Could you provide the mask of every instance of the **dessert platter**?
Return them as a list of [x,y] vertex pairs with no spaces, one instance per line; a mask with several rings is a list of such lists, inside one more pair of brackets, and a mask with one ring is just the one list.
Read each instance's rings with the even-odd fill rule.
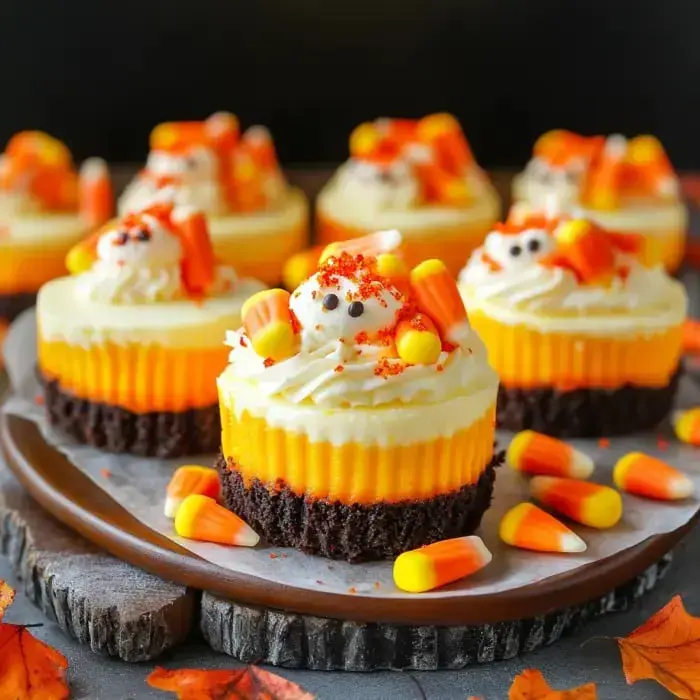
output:
[[[201,627],[210,645],[245,660],[329,669],[452,668],[511,656],[547,643],[594,616],[626,606],[650,588],[667,567],[671,551],[698,519],[700,388],[683,354],[697,348],[697,330],[688,319],[688,288],[648,256],[648,231],[611,230],[578,206],[517,206],[504,223],[496,223],[497,209],[460,255],[440,260],[444,239],[429,236],[416,247],[414,234],[374,225],[322,235],[323,245],[302,253],[309,271],[284,290],[217,250],[216,219],[192,193],[192,180],[141,174],[150,189],[73,246],[66,258],[68,274],[43,284],[35,310],[25,311],[10,328],[4,353],[14,393],[3,407],[0,435],[8,464],[32,496],[58,519],[118,557],[170,581],[203,590],[209,606]],[[419,120],[383,120],[360,127],[351,138],[351,158],[320,195],[319,217],[353,192],[377,205],[387,225],[404,190],[416,189],[409,210],[421,219],[422,209],[453,211],[458,193],[463,207],[477,194],[498,201],[492,186],[475,165],[457,123],[443,114]],[[183,143],[217,149],[253,147],[227,115],[203,123],[157,127],[151,149],[179,154]],[[659,151],[631,140],[620,181],[609,181],[608,190],[651,184],[631,167],[660,169]],[[393,172],[402,182],[366,175],[371,170]],[[230,202],[246,198],[233,179]],[[138,178],[120,201],[146,186]]]

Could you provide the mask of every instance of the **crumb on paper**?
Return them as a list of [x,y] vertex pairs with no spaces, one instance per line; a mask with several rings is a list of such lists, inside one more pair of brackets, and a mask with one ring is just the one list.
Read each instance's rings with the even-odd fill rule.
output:
[[358,592],[356,587],[349,587],[348,589],[348,593],[353,594],[353,595],[358,593],[356,592]]
[[374,588],[376,589],[380,588],[381,585],[379,581],[375,581],[373,585]]
[[270,553],[269,556],[270,559],[274,559],[273,560],[278,558],[278,555],[275,553]]
[[107,479],[111,478],[112,474],[109,469],[105,468],[100,469],[100,474],[103,478]]
[[320,585],[324,585],[324,581],[323,581],[320,579],[316,579],[316,584]]

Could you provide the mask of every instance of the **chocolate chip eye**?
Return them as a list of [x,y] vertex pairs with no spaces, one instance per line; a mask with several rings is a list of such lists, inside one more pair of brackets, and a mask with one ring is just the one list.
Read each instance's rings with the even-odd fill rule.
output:
[[337,307],[339,303],[339,299],[337,295],[332,293],[324,296],[322,303],[324,308],[328,310],[333,310]]
[[362,315],[364,311],[364,307],[363,303],[358,301],[354,301],[349,305],[348,309],[348,313],[351,317],[356,318]]
[[528,250],[532,253],[535,253],[539,251],[541,247],[541,244],[539,240],[535,239],[531,239],[528,243],[527,246]]
[[517,257],[521,255],[522,250],[521,246],[517,245],[513,245],[509,250],[509,254],[513,257]]
[[135,237],[138,241],[145,242],[149,241],[151,238],[151,232],[146,229],[139,229],[137,232]]
[[125,231],[119,231],[115,236],[114,240],[114,244],[122,246],[126,244],[129,240],[129,234]]

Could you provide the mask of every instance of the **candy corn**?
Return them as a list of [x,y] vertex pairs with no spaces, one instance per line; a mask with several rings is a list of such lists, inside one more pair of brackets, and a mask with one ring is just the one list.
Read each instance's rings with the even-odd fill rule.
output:
[[586,205],[598,210],[611,210],[618,207],[624,172],[624,167],[627,151],[627,141],[623,136],[613,135],[607,139],[595,167],[589,172],[585,187]]
[[376,270],[378,274],[384,277],[405,296],[409,297],[411,293],[409,271],[403,259],[394,253],[379,253],[376,258]]
[[618,488],[633,494],[659,500],[678,500],[686,498],[694,493],[694,484],[686,475],[662,461],[639,452],[632,452],[619,459],[613,470],[613,479]]
[[459,344],[465,332],[469,327],[466,310],[455,281],[442,261],[435,259],[431,259],[421,263],[412,270],[410,274],[411,288],[417,300],[420,309],[434,321],[441,336],[451,342]]
[[439,333],[430,319],[423,314],[417,314],[415,317],[401,321],[396,327],[395,344],[399,357],[407,363],[416,365],[433,364],[438,360],[442,350],[442,345]]
[[689,410],[677,412],[673,418],[673,423],[675,434],[680,441],[696,446],[700,446],[700,406]]
[[34,165],[40,164],[46,167],[59,168],[71,168],[72,158],[69,150],[61,141],[44,132],[38,131],[24,131],[16,134],[11,138],[6,147],[5,154],[11,159]]
[[369,122],[358,125],[351,133],[349,141],[350,156],[359,158],[371,156],[378,147],[382,140],[383,136],[380,130],[375,124]]
[[402,240],[400,232],[396,230],[386,230],[377,232],[358,238],[329,244],[323,251],[319,260],[319,264],[323,264],[326,260],[332,256],[336,256],[343,252],[353,255],[361,255],[375,257],[382,253],[388,253],[396,250],[400,247]]
[[194,494],[186,497],[180,505],[175,516],[175,531],[179,536],[195,540],[220,544],[252,547],[258,544],[259,536],[242,520],[235,514],[221,506],[213,499],[203,495]]
[[264,172],[269,172],[277,168],[277,160],[276,153],[272,137],[269,131],[266,127],[258,125],[248,128],[244,133],[241,140],[241,145],[246,148],[257,168]]
[[81,215],[90,228],[101,226],[109,220],[113,213],[114,203],[114,196],[108,168],[106,162],[99,158],[90,158],[82,164],[79,175],[79,204]]
[[221,111],[213,114],[204,121],[204,130],[206,134],[220,152],[230,152],[235,146],[238,140],[240,132],[240,127],[238,118],[233,113]]
[[521,503],[508,511],[504,516],[500,524],[499,535],[506,544],[524,549],[545,552],[578,553],[586,551],[586,543],[577,535],[551,515],[531,503]]
[[96,248],[100,235],[104,231],[99,231],[72,247],[69,251],[66,257],[65,264],[68,271],[71,275],[81,274],[91,269],[96,260]]
[[297,339],[292,322],[289,307],[290,293],[281,289],[271,289],[259,292],[250,297],[244,304],[242,308],[242,318],[246,333],[250,339],[257,354],[262,357],[278,361],[288,358],[296,352]]
[[166,498],[164,512],[166,517],[173,518],[183,500],[189,495],[198,494],[217,500],[220,494],[220,481],[217,471],[211,468],[192,465],[187,465],[179,468],[175,471],[167,487]]
[[473,162],[473,156],[457,119],[449,113],[438,113],[425,117],[419,121],[416,130],[418,139],[432,146],[436,154],[439,165],[453,175],[463,176],[466,168]]
[[214,281],[215,271],[215,258],[205,215],[201,211],[187,207],[176,207],[172,213],[172,221],[179,235],[183,248],[183,254],[182,271],[184,284],[188,291],[194,294],[204,294]]
[[559,440],[531,430],[524,430],[513,437],[506,453],[506,460],[510,467],[517,471],[535,475],[544,475],[566,477],[577,479],[588,479],[595,468],[592,459],[583,453],[566,443]]
[[290,291],[294,290],[317,271],[319,259],[321,254],[326,246],[317,246],[292,255],[284,265],[282,275],[283,283],[285,288]]
[[603,230],[586,220],[578,219],[562,222],[555,230],[554,235],[561,250],[573,266],[581,280],[585,282],[592,282],[609,278],[615,270],[615,259],[612,241]]
[[684,353],[696,354],[700,354],[700,320],[688,319],[683,323],[682,338],[682,343]]
[[535,476],[530,483],[530,491],[533,498],[549,508],[579,523],[600,529],[605,529],[614,526],[622,517],[622,500],[620,494],[610,487],[572,479],[546,476]]
[[400,555],[394,562],[393,576],[396,586],[402,590],[413,593],[425,592],[445,585],[470,575],[485,567],[492,560],[492,554],[478,536],[469,536],[441,541]]

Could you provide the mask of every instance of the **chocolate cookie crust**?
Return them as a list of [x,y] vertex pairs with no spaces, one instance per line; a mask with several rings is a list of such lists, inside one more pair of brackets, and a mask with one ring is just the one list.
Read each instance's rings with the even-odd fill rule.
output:
[[531,429],[561,438],[613,436],[654,429],[671,411],[681,373],[679,369],[674,375],[668,386],[657,388],[627,385],[614,389],[578,389],[571,391],[562,391],[552,388],[524,389],[506,387],[502,383],[499,389],[497,409],[497,427],[515,431]]
[[58,382],[41,377],[45,392],[45,403],[51,424],[57,429],[69,435],[79,442],[115,453],[128,453],[147,457],[170,458],[216,452],[220,445],[220,421],[218,405],[181,412],[153,412],[137,414],[120,407],[79,398],[63,391]]
[[32,292],[30,293],[4,294],[0,294],[0,319],[10,323],[25,310],[35,305],[36,299],[36,293]]
[[273,491],[257,479],[247,488],[232,459],[228,464],[221,454],[216,465],[221,476],[223,503],[247,522],[269,545],[295,547],[307,553],[354,562],[393,558],[402,552],[444,539],[472,534],[479,526],[483,515],[490,505],[495,477],[495,468],[503,461],[503,453],[498,453],[492,460],[476,484],[463,487],[458,491],[423,500],[367,505],[352,505],[300,496],[280,482]]

